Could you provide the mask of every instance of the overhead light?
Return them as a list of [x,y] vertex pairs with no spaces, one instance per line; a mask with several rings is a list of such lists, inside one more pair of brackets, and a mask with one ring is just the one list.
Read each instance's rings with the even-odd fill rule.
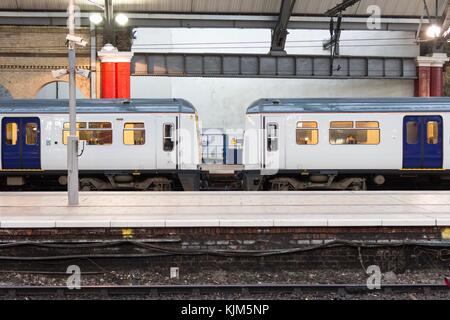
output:
[[426,31],[426,36],[429,38],[436,38],[440,36],[441,34],[441,27],[438,26],[434,24],[428,27]]
[[122,13],[118,13],[120,14],[116,15],[115,19],[116,23],[117,23],[122,26],[126,25],[128,21],[128,17],[124,14]]
[[94,24],[96,25],[100,24],[103,20],[103,19],[102,15],[98,13],[94,13],[89,16],[89,20]]
[[58,79],[64,76],[68,73],[68,70],[66,69],[59,69],[57,70],[53,70],[51,71],[53,78]]

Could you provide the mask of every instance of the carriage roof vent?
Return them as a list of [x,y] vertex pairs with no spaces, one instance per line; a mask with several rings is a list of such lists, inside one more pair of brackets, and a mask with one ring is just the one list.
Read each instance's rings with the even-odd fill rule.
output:
[[274,100],[273,99],[272,104],[277,105],[281,104],[280,103],[280,100]]

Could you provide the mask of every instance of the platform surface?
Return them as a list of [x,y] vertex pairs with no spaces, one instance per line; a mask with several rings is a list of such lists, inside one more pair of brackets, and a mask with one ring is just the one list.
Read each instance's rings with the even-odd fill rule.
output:
[[101,227],[105,228],[140,227],[229,227],[334,226],[450,226],[450,192],[446,191],[350,191],[322,192],[80,192],[80,205],[76,207],[67,207],[67,192],[0,192],[0,228],[78,228]]

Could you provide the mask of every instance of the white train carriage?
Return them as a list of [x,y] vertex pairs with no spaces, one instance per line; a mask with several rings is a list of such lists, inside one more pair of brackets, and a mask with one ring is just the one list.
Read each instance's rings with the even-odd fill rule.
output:
[[450,180],[450,98],[370,98],[366,99],[342,98],[332,99],[262,99],[255,102],[247,109],[245,124],[243,183],[247,190],[256,190],[351,189],[355,190],[385,186],[393,182],[412,183],[418,186],[427,183],[434,185],[444,184]]
[[[187,101],[180,99],[163,100],[159,99],[143,100],[77,100],[77,134],[80,140],[79,149],[80,187],[85,190],[135,189],[140,190],[198,190],[200,181],[200,142],[198,118],[195,108]],[[68,100],[0,100],[1,142],[1,170],[0,182],[3,188],[31,185],[36,190],[40,184],[48,186],[50,180],[61,186],[65,186],[67,182],[67,139],[69,131]]]

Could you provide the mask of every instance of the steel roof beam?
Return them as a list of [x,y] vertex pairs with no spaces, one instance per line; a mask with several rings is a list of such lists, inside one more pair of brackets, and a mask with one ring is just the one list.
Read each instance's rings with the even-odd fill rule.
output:
[[272,31],[272,35],[271,44],[270,54],[286,54],[285,47],[286,40],[288,33],[287,29],[290,18],[291,17],[296,0],[283,0],[281,5],[279,17],[277,23],[275,27]]
[[104,0],[104,4],[105,12],[104,11],[105,19],[104,29],[103,42],[104,44],[109,43],[115,45],[115,34],[113,18],[114,15],[113,10],[113,5],[112,0]]
[[[278,16],[266,15],[262,16],[248,15],[225,15],[189,14],[160,14],[138,13],[127,13],[129,19],[129,25],[133,27],[159,27],[163,28],[194,27],[243,28],[268,28],[273,29],[279,18]],[[67,12],[34,12],[0,11],[0,25],[21,25],[66,26],[67,21]],[[291,16],[289,23],[289,29],[329,29],[329,18],[324,16]],[[418,26],[421,22],[421,18],[397,18],[381,17],[381,30],[416,31]],[[342,24],[342,29],[363,30],[367,30],[367,17],[343,17]],[[80,18],[81,26],[90,27],[89,16],[92,13],[82,12]],[[431,23],[426,17],[421,23],[425,24]]]
[[442,32],[448,31],[446,30],[449,29],[450,25],[450,0],[446,3],[442,16],[439,22],[440,26],[441,24]]

